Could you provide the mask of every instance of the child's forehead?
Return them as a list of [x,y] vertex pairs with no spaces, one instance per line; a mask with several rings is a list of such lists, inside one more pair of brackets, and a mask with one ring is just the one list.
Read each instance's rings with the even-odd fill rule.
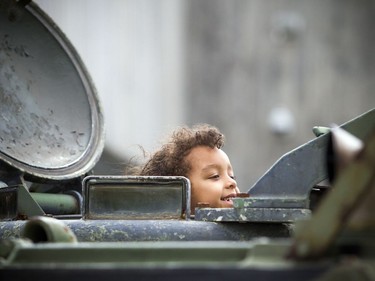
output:
[[223,150],[218,148],[212,148],[208,146],[198,146],[194,148],[193,148],[187,156],[186,159],[188,161],[192,164],[213,165],[215,164],[224,162],[230,164],[229,158]]
[[215,147],[214,148],[207,146],[203,145],[199,145],[192,148],[189,153],[188,156],[197,156],[208,155],[212,155],[216,153],[218,153],[219,150],[222,150]]

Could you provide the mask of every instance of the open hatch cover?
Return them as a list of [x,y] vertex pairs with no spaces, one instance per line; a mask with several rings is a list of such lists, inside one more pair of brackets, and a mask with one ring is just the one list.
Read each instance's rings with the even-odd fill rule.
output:
[[24,7],[18,4],[22,1],[2,1],[0,8],[0,155],[2,169],[11,166],[25,173],[25,176],[55,180],[64,180],[78,177],[89,171],[97,162],[102,152],[104,144],[104,129],[102,113],[96,91],[86,69],[74,48],[54,22],[35,4],[31,2]]

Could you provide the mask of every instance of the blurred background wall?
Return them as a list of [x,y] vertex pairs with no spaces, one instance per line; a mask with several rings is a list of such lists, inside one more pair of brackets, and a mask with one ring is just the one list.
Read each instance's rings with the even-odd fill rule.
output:
[[224,149],[230,156],[241,190],[246,191],[283,154],[314,138],[311,129],[316,125],[328,126],[333,123],[341,124],[374,107],[375,103],[375,55],[375,1],[367,0],[231,0],[79,0],[50,1],[46,0],[36,0],[38,4],[52,17],[76,47],[92,76],[103,105],[107,132],[105,152],[96,169],[97,173],[119,174],[130,159],[142,159],[139,144],[147,150],[153,150],[165,134],[180,124],[208,123],[218,126],[228,138]]

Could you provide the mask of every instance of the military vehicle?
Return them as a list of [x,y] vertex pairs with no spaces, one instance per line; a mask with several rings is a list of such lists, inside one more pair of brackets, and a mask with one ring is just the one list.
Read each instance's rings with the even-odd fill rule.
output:
[[375,199],[375,109],[371,110],[340,126],[332,128],[314,127],[317,137],[282,156],[243,196],[234,198],[234,208],[216,209],[202,203],[195,207],[195,214],[191,214],[189,180],[183,177],[148,177],[97,175],[91,174],[104,148],[104,124],[102,111],[95,89],[88,73],[74,48],[52,20],[32,1],[1,0],[0,5],[0,215],[0,280],[22,280],[30,277],[40,280],[87,280],[91,279],[172,280],[334,280],[375,280],[373,199]]

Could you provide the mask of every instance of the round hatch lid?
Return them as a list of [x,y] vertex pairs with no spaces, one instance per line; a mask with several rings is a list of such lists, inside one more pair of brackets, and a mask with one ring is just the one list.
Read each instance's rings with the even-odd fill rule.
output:
[[[8,12],[13,8],[0,6],[0,160],[24,172],[26,176],[56,180],[76,178],[88,172],[97,162],[102,152],[104,144],[104,129],[102,113],[96,91],[87,71],[74,48],[57,26],[37,5],[31,3],[25,7],[19,7],[14,4],[12,13]],[[18,3],[17,1],[7,1],[7,3]]]

